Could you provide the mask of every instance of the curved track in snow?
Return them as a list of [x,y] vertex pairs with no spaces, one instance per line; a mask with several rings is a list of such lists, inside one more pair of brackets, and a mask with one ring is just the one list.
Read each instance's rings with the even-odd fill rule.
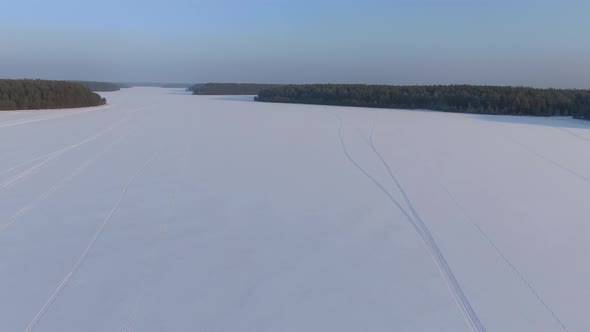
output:
[[402,196],[407,207],[409,208],[411,215],[402,207],[398,201],[394,199],[390,192],[380,183],[357,163],[351,156],[348,151],[342,135],[342,118],[337,114],[336,116],[339,121],[338,133],[342,148],[347,158],[352,164],[375,184],[380,190],[384,192],[387,196],[401,211],[421,237],[428,249],[428,250],[446,282],[461,312],[465,318],[472,331],[479,332],[484,332],[486,330],[469,301],[447,262],[428,228],[418,214],[403,188],[393,173],[390,167],[376,148],[373,142],[373,130],[371,131],[370,140],[370,146],[372,150],[377,156],[387,171],[391,179]]

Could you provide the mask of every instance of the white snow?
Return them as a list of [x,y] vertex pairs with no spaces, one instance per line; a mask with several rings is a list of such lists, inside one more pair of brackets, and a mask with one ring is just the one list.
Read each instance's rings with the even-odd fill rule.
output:
[[110,101],[107,107],[71,110],[0,112],[0,331],[523,331],[590,331],[590,123],[569,119],[451,114],[434,112],[255,103],[251,97],[190,96],[173,89],[137,88],[102,94]]

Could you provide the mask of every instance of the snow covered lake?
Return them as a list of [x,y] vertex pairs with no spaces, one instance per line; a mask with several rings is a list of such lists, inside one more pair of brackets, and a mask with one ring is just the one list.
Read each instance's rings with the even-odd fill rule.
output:
[[110,103],[105,107],[72,110],[0,112],[0,331],[338,331],[590,331],[590,123],[569,119],[451,114],[435,112],[256,103],[249,97],[192,96],[170,89],[136,88],[102,94]]

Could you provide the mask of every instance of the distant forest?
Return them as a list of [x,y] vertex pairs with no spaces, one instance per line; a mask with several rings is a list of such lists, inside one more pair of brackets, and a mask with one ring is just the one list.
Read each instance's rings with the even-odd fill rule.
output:
[[172,88],[186,88],[191,86],[191,84],[189,83],[171,83],[151,82],[125,82],[121,83],[116,83],[122,87],[120,88],[141,87],[151,87]]
[[187,88],[191,86],[191,84],[189,83],[164,83],[160,86],[163,88]]
[[486,114],[520,115],[543,116],[571,116],[584,119],[590,119],[590,90],[556,89],[541,89],[516,87],[456,85],[442,86],[406,86],[360,85],[319,84],[315,85],[284,85],[262,90],[255,99],[262,102],[274,102],[385,108],[418,109],[425,109],[452,112]]
[[0,80],[0,110],[18,110],[41,109],[72,108],[104,105],[106,100],[86,87],[77,83],[62,81],[34,80]]
[[281,86],[276,84],[266,84],[244,83],[205,83],[203,84],[197,84],[193,85],[186,90],[192,91],[194,95],[258,95],[261,90],[270,89]]
[[71,81],[71,82],[80,84],[95,92],[101,92],[118,91],[122,88],[125,88],[126,86],[120,84],[114,83],[105,82],[83,81]]
[[91,90],[96,92],[100,92],[117,91],[123,88],[140,87],[151,87],[174,88],[187,88],[192,85],[189,83],[168,83],[146,82],[117,83],[104,82],[84,81],[72,81],[72,82],[81,84],[85,86]]

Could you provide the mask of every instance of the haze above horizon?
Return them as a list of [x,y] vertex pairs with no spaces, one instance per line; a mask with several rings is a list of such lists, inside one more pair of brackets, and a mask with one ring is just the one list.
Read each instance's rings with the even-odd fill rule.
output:
[[247,2],[231,0],[124,1],[104,0],[91,5],[74,0],[23,0],[6,3],[0,14],[0,78],[32,78],[126,82],[215,82],[429,84],[479,84],[571,88],[590,88],[590,45],[588,41],[590,1],[519,1],[417,0],[319,1],[255,0]]

